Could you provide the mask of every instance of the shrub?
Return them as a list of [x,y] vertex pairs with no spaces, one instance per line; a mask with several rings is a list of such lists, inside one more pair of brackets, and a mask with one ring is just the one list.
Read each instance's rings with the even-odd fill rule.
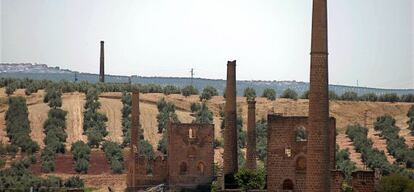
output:
[[403,176],[395,174],[392,175],[383,177],[380,182],[379,184],[378,191],[383,192],[407,192],[414,191],[414,181],[404,176]]
[[344,173],[345,177],[348,182],[351,181],[352,177],[352,172],[356,170],[356,168],[355,163],[351,161],[349,157],[350,155],[348,149],[343,149],[339,150],[339,148],[337,145],[336,154],[336,168]]
[[201,108],[201,107],[200,103],[191,103],[191,107],[189,108],[191,108],[191,112],[194,113],[200,110]]
[[84,181],[78,176],[71,176],[73,177],[69,177],[64,184],[65,187],[70,188],[83,188],[84,186]]
[[196,118],[194,122],[196,123],[205,124],[212,124],[213,122],[213,113],[210,111],[205,103],[204,102],[201,106],[201,108],[195,115]]
[[245,168],[241,168],[235,175],[235,179],[237,183],[241,188],[244,191],[258,189],[263,189],[265,186],[265,176],[264,171],[263,169],[255,170],[250,170]]
[[333,91],[329,91],[329,99],[332,100],[339,100],[340,99],[338,95]]
[[298,96],[297,92],[292,89],[288,88],[289,89],[286,89],[280,97],[283,98],[285,98],[297,100],[298,98]]
[[210,100],[213,96],[217,96],[218,95],[218,91],[213,87],[212,86],[208,86],[204,88],[200,97],[200,100]]
[[88,160],[84,159],[80,159],[76,161],[75,162],[75,171],[78,173],[87,173],[88,167],[89,167],[89,163]]
[[100,143],[102,142],[104,137],[107,136],[108,132],[106,129],[106,123],[108,119],[105,114],[99,113],[98,111],[101,105],[99,101],[98,92],[96,89],[89,89],[86,95],[86,102],[84,108],[85,109],[84,113],[84,117],[83,128],[88,138],[88,144],[93,147],[99,147]]
[[300,98],[303,99],[309,99],[309,90],[306,91],[302,94]]
[[403,102],[408,102],[413,103],[414,101],[414,94],[404,94],[406,95],[402,95],[400,101]]
[[174,104],[170,102],[166,102],[164,98],[163,98],[157,102],[158,114],[156,118],[157,118],[158,126],[158,133],[162,133],[167,127],[167,123],[171,118],[172,122],[177,123],[179,122],[177,114],[175,112],[175,106]]
[[74,143],[73,142],[71,149],[72,155],[73,153],[73,158],[75,161],[75,171],[79,173],[86,173],[88,169],[89,163],[88,163],[91,151],[90,147],[82,141],[78,141]]
[[262,120],[257,121],[256,126],[256,148],[258,159],[264,162],[266,162],[265,161],[267,157],[267,123],[265,119],[260,119]]
[[105,155],[111,166],[112,171],[115,173],[122,173],[123,169],[123,156],[122,149],[119,144],[109,141],[105,141],[103,144],[103,150],[105,153]]
[[347,92],[346,92],[342,94],[340,99],[342,100],[349,101],[356,101],[358,100],[358,96],[356,92],[353,92],[349,91]]
[[245,88],[244,92],[243,96],[244,95],[248,101],[251,100],[255,100],[256,96],[256,92],[254,88],[252,87],[249,87]]
[[269,100],[274,101],[276,98],[276,92],[275,90],[270,88],[266,88],[266,90],[265,88],[262,94],[262,97],[264,97],[268,99]]
[[144,156],[147,159],[153,159],[155,158],[155,154],[153,150],[153,146],[146,140],[142,139],[140,141],[139,147],[140,145],[139,151],[140,155]]
[[372,93],[369,93],[365,94],[361,96],[360,96],[359,100],[363,101],[367,101],[376,102],[378,100],[378,96],[376,94]]
[[12,83],[6,86],[6,88],[5,93],[9,96],[13,94],[17,88],[17,85],[14,83]]
[[186,96],[194,95],[198,95],[199,93],[199,92],[194,86],[190,85],[189,85],[185,87],[181,90],[181,93],[182,95],[188,97]]
[[177,87],[172,85],[168,85],[163,88],[163,92],[165,95],[176,94],[180,94],[181,92],[180,88]]
[[393,93],[388,93],[386,94],[380,95],[378,99],[379,101],[384,102],[399,102],[400,99],[397,94]]

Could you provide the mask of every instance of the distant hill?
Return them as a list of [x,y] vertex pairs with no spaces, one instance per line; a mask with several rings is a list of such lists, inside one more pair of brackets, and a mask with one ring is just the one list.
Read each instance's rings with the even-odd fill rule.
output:
[[[21,78],[37,79],[39,80],[44,79],[56,81],[65,80],[70,81],[74,81],[75,77],[80,81],[86,81],[94,83],[98,81],[98,74],[84,73],[77,72],[66,69],[61,69],[58,67],[49,67],[45,64],[34,64],[26,63],[20,64],[0,63],[0,77]],[[225,88],[225,80],[217,79],[212,79],[194,78],[192,81],[190,78],[170,77],[153,77],[131,76],[131,83],[149,84],[172,85],[183,87],[192,83],[197,88],[201,90],[208,85],[215,87],[222,94]],[[309,83],[305,82],[289,81],[259,81],[237,81],[237,91],[238,95],[242,95],[245,88],[250,86],[255,88],[258,94],[261,94],[265,88],[272,88],[276,90],[278,94],[281,94],[285,89],[290,88],[301,94],[309,89]],[[352,91],[359,94],[372,93],[380,94],[389,93],[396,93],[399,95],[414,93],[414,89],[381,89],[364,87],[360,87],[337,85],[330,85],[329,89],[339,94],[341,94],[347,91]],[[106,75],[105,82],[116,83],[126,83],[130,80],[128,76],[124,76]]]

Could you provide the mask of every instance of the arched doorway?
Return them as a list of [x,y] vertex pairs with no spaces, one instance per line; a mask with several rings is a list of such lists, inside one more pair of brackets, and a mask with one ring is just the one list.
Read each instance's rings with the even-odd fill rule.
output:
[[293,191],[294,187],[294,186],[293,182],[289,179],[285,179],[287,180],[284,180],[282,187],[283,191],[287,191],[288,192]]

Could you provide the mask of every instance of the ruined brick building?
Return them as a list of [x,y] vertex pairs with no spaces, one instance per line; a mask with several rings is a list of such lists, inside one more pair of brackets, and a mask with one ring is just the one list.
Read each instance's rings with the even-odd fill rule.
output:
[[191,124],[169,123],[167,129],[168,139],[168,149],[166,157],[159,155],[154,159],[149,159],[143,156],[139,155],[139,144],[138,140],[139,136],[139,93],[133,93],[132,98],[132,114],[130,154],[127,179],[127,191],[133,191],[161,184],[165,184],[171,188],[193,188],[199,185],[210,185],[213,179],[214,173],[213,169],[214,163],[214,150],[213,146],[214,134],[214,126],[211,124]]

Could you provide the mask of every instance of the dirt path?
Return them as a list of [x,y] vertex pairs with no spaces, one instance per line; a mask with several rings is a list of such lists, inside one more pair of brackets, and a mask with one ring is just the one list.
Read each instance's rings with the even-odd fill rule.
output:
[[83,135],[83,113],[84,109],[83,109],[85,102],[85,95],[82,93],[65,93],[62,97],[62,103],[63,101],[62,108],[63,110],[67,111],[66,124],[66,131],[68,135],[68,137],[66,141],[66,148],[68,148],[69,149],[72,143],[77,141],[78,140],[87,141],[87,139],[85,135]]
[[109,133],[106,139],[110,140],[115,142],[122,143],[122,115],[121,111],[122,107],[122,103],[120,99],[100,98],[99,99],[100,104],[101,102],[101,107],[100,112],[104,113],[108,117],[107,128],[107,129]]
[[341,150],[342,149],[348,149],[348,150],[350,154],[350,158],[356,165],[357,169],[358,169],[362,170],[365,167],[363,162],[362,161],[361,154],[356,152],[352,141],[344,134],[340,134],[336,136],[336,141],[339,145]]
[[44,142],[43,142],[45,135],[43,126],[48,117],[49,106],[46,103],[41,102],[36,104],[30,105],[28,106],[29,116],[31,131],[30,135],[33,140],[38,143],[41,148],[45,147],[44,146]]

